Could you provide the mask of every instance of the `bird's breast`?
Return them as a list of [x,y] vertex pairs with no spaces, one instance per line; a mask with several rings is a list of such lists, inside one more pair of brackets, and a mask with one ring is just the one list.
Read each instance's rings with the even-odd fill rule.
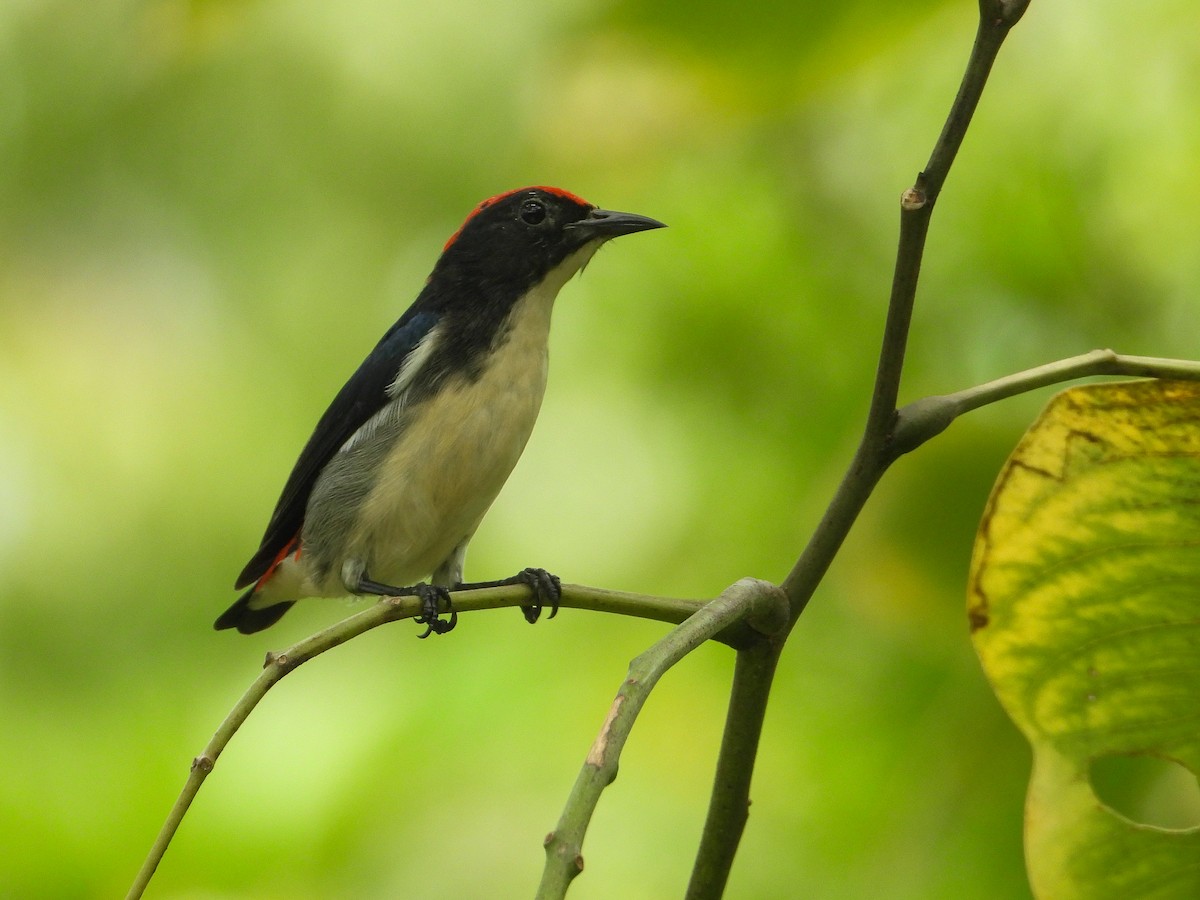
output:
[[545,299],[534,294],[519,301],[475,377],[450,376],[435,393],[416,404],[399,420],[397,435],[378,435],[386,449],[378,465],[377,476],[363,500],[346,547],[346,556],[364,560],[373,579],[400,584],[412,583],[433,571],[477,526],[512,471],[529,438],[541,406],[547,379],[551,296]]

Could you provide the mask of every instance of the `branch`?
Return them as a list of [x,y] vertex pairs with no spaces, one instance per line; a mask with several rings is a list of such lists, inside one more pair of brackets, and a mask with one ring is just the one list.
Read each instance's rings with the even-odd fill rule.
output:
[[[768,700],[783,642],[766,638],[755,646],[738,652],[724,734],[722,741],[712,795],[703,832],[685,900],[718,900],[723,894],[749,813],[749,790]],[[779,625],[786,628],[786,620]]]
[[1186,380],[1200,380],[1200,362],[1185,360],[1123,355],[1108,349],[1098,349],[1084,354],[1029,369],[951,394],[927,397],[909,404],[899,411],[892,441],[897,456],[909,452],[943,431],[958,417],[980,407],[1043,387],[1089,376],[1126,376]]
[[779,648],[803,612],[878,481],[896,457],[893,435],[897,422],[897,401],[924,248],[933,208],[967,130],[1002,42],[1027,8],[1029,0],[980,0],[980,16],[974,44],[957,94],[925,168],[901,198],[900,233],[887,314],[874,387],[863,435],[848,469],[809,542],[781,586],[789,601],[790,621],[777,638],[777,647],[744,649],[739,652],[727,723],[703,837],[689,887],[688,900],[720,898],[748,815],[750,779]]
[[583,869],[582,844],[589,823],[604,789],[615,779],[620,755],[635,721],[651,691],[665,672],[694,649],[738,621],[748,620],[762,627],[786,627],[786,599],[776,586],[747,577],[735,583],[633,660],[575,782],[556,827],[545,839],[546,859],[537,900],[551,900],[564,897],[570,883]]
[[[323,653],[383,624],[421,615],[420,600],[414,597],[388,597],[297,643],[280,653],[268,653],[262,672],[237,703],[200,754],[192,762],[188,778],[127,894],[127,900],[135,900],[142,896],[192,802],[226,746],[271,687],[297,667]],[[663,598],[569,584],[563,584],[560,606],[614,613],[676,623],[684,622],[706,606],[703,601]],[[511,586],[456,592],[451,595],[454,608],[460,612],[520,605],[529,601],[529,589],[524,586]],[[712,636],[735,647],[746,645],[756,633],[749,624],[732,622]]]
[[[900,233],[887,314],[873,392],[863,436],[848,469],[806,547],[782,585],[790,605],[790,621],[777,640],[779,646],[797,622],[880,478],[896,457],[892,432],[897,422],[896,406],[925,243],[933,208],[967,130],[1001,45],[1028,5],[1028,0],[980,0],[980,17],[975,39],[960,87],[925,168],[901,198]],[[722,895],[748,813],[750,778],[778,653],[778,648],[740,650],[712,799],[689,890],[689,900],[708,900]]]
[[873,447],[881,446],[889,432],[895,412],[909,328],[925,243],[932,211],[967,131],[996,57],[1008,32],[1024,12],[1030,0],[980,0],[980,16],[974,43],[959,89],[927,164],[901,198],[901,226],[887,319],[864,441]]
[[876,484],[896,456],[892,443],[897,400],[923,252],[933,208],[969,126],[996,57],[1011,27],[1021,18],[1030,0],[980,0],[980,17],[972,50],[958,92],[925,168],[901,197],[900,233],[887,317],[871,402],[863,437],[849,468],[816,530],[782,585],[791,602],[793,625],[802,613]]

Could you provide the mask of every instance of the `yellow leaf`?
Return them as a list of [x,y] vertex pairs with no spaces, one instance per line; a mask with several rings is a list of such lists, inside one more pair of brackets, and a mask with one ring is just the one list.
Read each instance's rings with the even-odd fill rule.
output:
[[1034,762],[1026,809],[1026,859],[1033,891],[1042,900],[1200,899],[1200,811],[1194,811],[1193,827],[1165,828],[1133,820],[1106,805],[1096,794],[1091,777],[1093,762],[1116,756],[1152,756],[1184,766],[1191,774],[1190,790],[1200,769],[1200,384],[1141,381],[1092,385],[1059,393],[1023,438],[1001,472],[980,525],[971,566],[968,609],[976,651],[1000,701],[1033,747]]

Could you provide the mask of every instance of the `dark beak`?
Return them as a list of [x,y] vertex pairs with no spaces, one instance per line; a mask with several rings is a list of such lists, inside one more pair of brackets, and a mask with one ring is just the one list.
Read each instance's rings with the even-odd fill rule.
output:
[[666,227],[664,223],[654,219],[636,214],[594,208],[585,218],[565,226],[576,233],[581,244],[597,238],[606,239],[637,232]]

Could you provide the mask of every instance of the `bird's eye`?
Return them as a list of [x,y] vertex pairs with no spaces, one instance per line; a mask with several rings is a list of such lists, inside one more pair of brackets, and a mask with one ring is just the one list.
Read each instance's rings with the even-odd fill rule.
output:
[[545,206],[541,201],[534,199],[527,199],[521,205],[519,212],[519,217],[525,224],[533,226],[541,224],[545,220],[547,213]]

